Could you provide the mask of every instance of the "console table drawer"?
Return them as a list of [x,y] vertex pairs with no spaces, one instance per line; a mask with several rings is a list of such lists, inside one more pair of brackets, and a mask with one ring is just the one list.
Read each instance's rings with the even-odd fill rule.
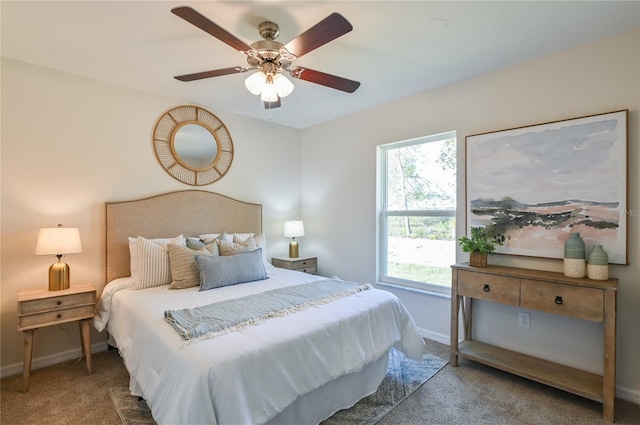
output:
[[518,305],[520,296],[520,279],[516,278],[463,271],[458,271],[458,295],[498,302],[503,304]]
[[533,280],[521,279],[521,307],[557,314],[574,317],[595,322],[602,322],[604,317],[604,295],[603,290],[576,286],[548,283]]

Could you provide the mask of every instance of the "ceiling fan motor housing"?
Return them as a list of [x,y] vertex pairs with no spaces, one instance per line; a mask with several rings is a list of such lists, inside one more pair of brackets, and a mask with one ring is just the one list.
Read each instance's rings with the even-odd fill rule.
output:
[[266,40],[275,40],[279,34],[279,27],[275,22],[266,21],[259,24],[259,35]]

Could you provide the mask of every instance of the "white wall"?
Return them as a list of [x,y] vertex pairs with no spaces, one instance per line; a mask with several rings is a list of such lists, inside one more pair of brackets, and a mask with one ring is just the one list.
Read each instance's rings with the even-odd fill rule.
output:
[[[84,253],[65,257],[71,269],[71,282],[87,281],[93,283],[101,293],[104,282],[104,202],[131,199],[171,191],[195,188],[176,181],[162,169],[154,154],[151,139],[156,120],[167,110],[184,102],[101,83],[3,58],[2,63],[2,140],[1,175],[2,179],[1,322],[1,356],[3,370],[16,371],[21,368],[23,349],[22,333],[17,331],[16,302],[19,289],[47,288],[48,267],[56,259],[34,255],[38,228],[62,224],[80,229]],[[283,222],[299,212],[299,131],[293,129],[218,111],[210,110],[225,123],[233,139],[235,154],[232,166],[226,176],[218,182],[197,188],[222,193],[245,201],[263,204],[263,226],[269,245],[269,256],[285,252],[288,241],[282,237]],[[35,335],[34,361],[51,356],[77,349],[79,338],[77,324],[72,324],[39,329]],[[106,341],[106,335],[94,333],[92,342]]]
[[[468,135],[624,109],[629,109],[629,232],[629,266],[612,266],[611,275],[620,279],[618,302],[618,395],[640,401],[640,369],[636,366],[640,353],[640,340],[638,336],[640,291],[639,232],[640,210],[638,109],[640,105],[640,40],[638,32],[632,32],[418,95],[302,131],[301,152],[302,212],[307,236],[300,242],[305,250],[319,256],[319,269],[322,274],[337,275],[347,280],[376,282],[376,145],[454,130],[458,133],[458,236],[465,233],[464,142]],[[602,371],[602,331],[600,326],[572,319],[531,311],[531,330],[517,327],[517,313],[522,309],[479,302],[475,312],[478,339],[596,372]],[[393,290],[407,306],[421,329],[435,339],[448,340],[449,332],[450,299],[401,290]],[[562,271],[562,261],[496,255],[490,258],[490,263]],[[458,251],[458,261],[467,261],[468,256]]]

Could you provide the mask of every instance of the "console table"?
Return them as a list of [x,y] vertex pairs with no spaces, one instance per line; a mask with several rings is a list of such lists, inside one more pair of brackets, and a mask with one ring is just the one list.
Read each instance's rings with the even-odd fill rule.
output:
[[[451,328],[451,366],[458,367],[458,357],[463,357],[548,385],[603,403],[603,419],[614,422],[615,377],[616,373],[616,299],[618,280],[611,278],[606,281],[568,278],[561,273],[509,267],[491,266],[484,268],[471,267],[467,263],[452,265]],[[604,372],[602,376],[520,353],[472,340],[471,301],[474,298],[602,323],[604,327]],[[462,314],[464,329],[464,338],[460,343],[458,335],[460,310]]]

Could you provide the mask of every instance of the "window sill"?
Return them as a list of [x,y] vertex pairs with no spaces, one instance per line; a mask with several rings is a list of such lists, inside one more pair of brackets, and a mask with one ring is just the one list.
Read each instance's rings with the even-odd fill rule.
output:
[[417,293],[438,298],[451,299],[451,294],[449,293],[438,292],[424,288],[418,288],[402,285],[385,282],[376,282],[376,286],[384,287],[388,287]]

